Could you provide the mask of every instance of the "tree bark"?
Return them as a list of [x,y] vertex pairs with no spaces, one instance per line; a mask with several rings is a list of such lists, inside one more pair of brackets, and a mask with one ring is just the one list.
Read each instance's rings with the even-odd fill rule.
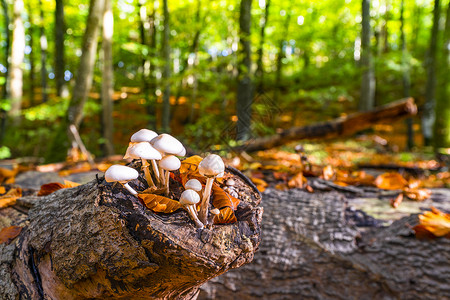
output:
[[257,61],[257,68],[255,74],[258,80],[258,85],[257,92],[260,93],[263,91],[264,82],[263,84],[264,76],[264,68],[263,59],[264,55],[265,33],[265,29],[268,21],[269,15],[270,0],[267,0],[265,4],[264,13],[260,21],[260,40],[259,47],[257,53],[258,56]]
[[270,149],[296,140],[320,138],[320,139],[341,137],[351,135],[359,131],[369,128],[377,123],[384,123],[397,121],[404,117],[415,115],[418,110],[412,98],[408,98],[391,103],[377,108],[371,111],[351,114],[347,116],[327,121],[301,127],[294,127],[283,131],[273,136],[258,138],[247,142],[240,146],[233,148],[234,151],[242,151],[251,152],[261,150]]
[[114,87],[113,68],[112,45],[112,41],[114,25],[112,6],[111,0],[105,0],[102,26],[103,30],[102,48],[103,60],[102,85],[101,90],[102,112],[102,134],[104,142],[103,147],[104,156],[109,156],[114,154],[113,131],[113,97]]
[[449,72],[450,68],[450,2],[447,7],[446,20],[444,34],[444,40],[442,50],[442,60],[440,66],[440,71],[439,82],[437,93],[437,100],[435,113],[436,115],[436,119],[434,131],[435,135],[434,144],[435,148],[450,148],[450,76]]
[[[401,58],[402,66],[402,73],[403,93],[403,97],[406,98],[410,97],[410,89],[411,85],[410,80],[410,65],[409,60],[410,62],[409,56],[406,45],[406,40],[404,26],[405,26],[404,13],[404,0],[402,0],[400,10],[400,37],[401,43],[400,47],[402,52],[402,60]],[[413,122],[413,118],[406,118],[407,132],[407,149],[411,151],[414,146],[414,139]]]
[[432,28],[429,48],[426,57],[425,61],[427,78],[426,82],[425,99],[425,103],[423,107],[422,122],[422,132],[424,140],[424,143],[427,147],[431,144],[433,136],[433,128],[435,120],[435,109],[436,101],[435,97],[436,87],[436,65],[437,43],[439,27],[440,11],[440,4],[439,0],[435,0],[433,14],[433,24]]
[[54,65],[56,85],[56,92],[58,97],[65,97],[67,93],[68,93],[64,75],[65,69],[64,46],[65,23],[64,20],[64,0],[55,0],[55,16],[54,14],[55,22],[55,27],[54,31],[55,41],[55,56]]
[[430,241],[416,239],[411,229],[418,221],[416,215],[403,218],[384,228],[374,219],[363,212],[352,208],[348,198],[337,192],[316,192],[312,194],[299,190],[280,191],[268,188],[263,195],[263,203],[265,210],[263,221],[264,236],[260,250],[255,256],[254,262],[238,270],[233,270],[203,285],[198,299],[234,299],[238,295],[239,299],[431,299],[445,299],[449,293],[448,280],[448,268],[450,240],[443,238]]
[[89,14],[86,25],[85,33],[83,39],[82,53],[77,73],[77,76],[71,100],[69,104],[67,115],[69,126],[74,124],[78,130],[83,117],[83,109],[92,85],[93,75],[93,70],[96,57],[97,45],[97,41],[99,33],[99,26],[103,14],[104,0],[90,0]]
[[[0,243],[0,299],[18,299],[20,294],[22,298],[36,299],[195,299],[200,285],[208,280],[229,270],[250,262],[260,242],[260,224],[262,209],[257,206],[261,199],[259,194],[248,185],[248,200],[242,200],[236,212],[238,222],[225,225],[215,225],[197,230],[185,210],[179,210],[171,214],[157,214],[143,207],[140,201],[129,193],[120,185],[107,183],[102,179],[71,189],[64,189],[44,197],[29,196],[18,200],[20,207],[31,207],[26,215],[17,213],[13,208],[0,211],[3,218],[15,219],[14,224],[24,227],[18,238],[10,245]],[[130,184],[140,190],[145,188],[143,173],[140,178]],[[244,180],[238,175],[234,175],[236,180]]]
[[11,107],[9,114],[13,119],[14,124],[20,123],[20,113],[22,104],[23,88],[23,68],[25,45],[25,30],[21,14],[24,8],[23,0],[15,0],[13,6],[13,29],[12,38],[11,59],[9,76],[10,76],[9,80],[10,88],[9,88],[11,103]]
[[47,37],[46,38],[44,23],[45,25],[44,13],[41,0],[39,0],[40,20],[39,28],[40,30],[40,44],[41,54],[40,58],[41,62],[41,76],[42,102],[47,102],[48,98],[47,83],[47,70],[46,66],[47,62],[47,52],[48,48]]
[[370,110],[374,107],[375,99],[375,87],[376,85],[371,51],[371,47],[370,10],[370,0],[362,0],[362,23],[361,46],[361,65],[362,71],[361,94],[359,104],[359,111],[366,111]]
[[238,119],[237,122],[237,140],[246,140],[250,138],[251,134],[251,108],[253,100],[253,85],[251,73],[252,62],[251,61],[251,43],[250,39],[251,29],[251,12],[252,0],[241,0],[240,7],[240,15],[239,24],[240,30],[239,43],[240,43],[238,67],[238,80],[237,95],[236,110]]
[[171,60],[170,37],[170,17],[168,5],[168,0],[163,0],[164,27],[163,36],[162,55],[164,59],[163,80],[164,87],[163,94],[163,99],[162,122],[162,130],[166,132],[170,132],[170,100],[171,86],[170,82],[171,74]]

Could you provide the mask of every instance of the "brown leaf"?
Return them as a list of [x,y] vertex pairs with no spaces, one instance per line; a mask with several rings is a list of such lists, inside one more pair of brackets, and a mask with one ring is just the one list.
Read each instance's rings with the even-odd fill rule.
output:
[[262,179],[251,177],[251,180],[256,186],[259,191],[262,192],[265,190],[268,185],[267,182]]
[[221,209],[219,214],[214,217],[214,224],[225,224],[237,222],[237,220],[233,211],[230,207],[226,207],[222,209]]
[[326,180],[330,180],[334,177],[335,173],[335,172],[332,166],[330,165],[328,165],[323,169],[322,174],[324,179]]
[[198,166],[200,162],[201,162],[203,158],[197,155],[195,155],[188,158],[184,159],[181,163],[180,169],[179,170],[180,174],[184,174],[185,176],[198,174]]
[[313,193],[314,191],[314,189],[308,184],[306,184],[305,188],[309,193]]
[[307,179],[304,177],[302,172],[300,172],[294,176],[290,181],[289,179],[288,186],[290,188],[303,188],[304,184],[308,183],[307,182]]
[[232,196],[221,188],[221,187],[214,183],[212,187],[213,197],[212,203],[215,208],[221,209],[224,207],[229,207],[233,209],[234,210],[236,210],[240,200]]
[[415,189],[405,188],[404,191],[405,196],[412,200],[419,201],[423,201],[427,199],[431,196],[431,191],[427,189]]
[[169,198],[163,196],[152,194],[138,194],[138,196],[144,203],[147,208],[155,212],[166,213],[171,213],[181,208],[182,208],[182,206],[179,202]]
[[18,188],[14,188],[9,190],[6,194],[0,197],[0,208],[5,208],[11,206],[15,204],[17,199],[21,197],[22,197],[22,190],[19,186]]
[[390,203],[393,208],[397,208],[401,203],[403,200],[403,193],[400,193],[395,199],[391,199]]
[[375,181],[375,184],[378,188],[383,189],[390,190],[403,189],[408,183],[403,177],[403,176],[398,173],[392,172],[388,172],[390,173],[385,173],[378,176]]
[[3,183],[11,184],[14,183],[14,179],[17,174],[19,170],[19,168],[17,167],[13,168],[13,170],[8,169],[0,167],[0,184]]
[[42,185],[40,190],[37,195],[40,196],[45,196],[50,194],[58,190],[66,188],[70,188],[75,187],[81,185],[78,183],[66,180],[64,180],[64,184],[62,184],[58,182],[54,182]]
[[431,211],[427,211],[420,215],[419,216],[420,224],[413,228],[417,234],[417,233],[425,230],[437,237],[441,237],[445,236],[450,237],[450,214],[446,214],[435,208],[431,206]]
[[18,226],[9,226],[11,227],[6,227],[1,230],[0,233],[0,244],[4,243],[8,244],[15,238],[19,235],[22,230],[22,227]]
[[4,186],[0,186],[0,194],[2,194],[6,193],[6,190]]

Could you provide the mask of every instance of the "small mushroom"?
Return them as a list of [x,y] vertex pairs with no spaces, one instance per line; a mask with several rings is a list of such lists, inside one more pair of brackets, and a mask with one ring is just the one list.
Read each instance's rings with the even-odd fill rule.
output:
[[213,183],[216,177],[222,177],[225,169],[224,163],[221,157],[215,154],[210,154],[203,159],[199,164],[198,168],[200,175],[207,177],[207,179],[200,206],[199,219],[205,224],[207,220],[209,200]]
[[129,186],[128,182],[137,178],[138,178],[139,174],[135,169],[126,166],[120,165],[113,165],[106,170],[105,175],[105,180],[108,182],[118,182],[124,186],[131,194],[136,195],[137,195],[137,193],[134,189]]
[[165,190],[165,194],[168,195],[169,193],[169,181],[170,171],[172,171],[176,170],[180,168],[181,164],[180,160],[175,156],[173,155],[167,155],[161,159],[159,165],[162,170],[165,170],[165,176],[164,180]]
[[[156,188],[149,170],[150,165],[147,160],[155,161],[156,160],[160,160],[162,157],[159,151],[155,149],[147,142],[139,142],[130,148],[128,152],[129,157],[136,159],[141,159],[142,163],[142,168],[144,171],[145,177],[150,188]],[[155,178],[159,179],[158,176],[160,174],[156,173],[158,170],[156,167],[155,173],[157,177]]]
[[147,129],[141,129],[132,135],[130,139],[131,142],[149,142],[153,139],[159,135],[155,132],[151,130]]
[[[168,134],[160,134],[160,135],[152,139],[151,142],[152,146],[161,153],[163,157],[168,154],[177,155],[182,154],[185,149],[183,145],[177,139],[172,136]],[[164,177],[165,177],[162,170],[160,170],[160,180],[164,185]]]
[[220,210],[216,208],[214,208],[210,210],[210,217],[208,219],[208,224],[213,224],[215,216],[219,214],[220,212]]
[[199,220],[196,212],[195,205],[200,201],[200,197],[196,191],[189,189],[187,189],[181,194],[179,202],[181,203],[188,212],[191,218],[194,222],[197,228],[203,228],[204,224]]
[[185,189],[191,189],[198,192],[201,191],[202,187],[202,185],[199,180],[195,179],[191,179],[187,181],[185,185]]

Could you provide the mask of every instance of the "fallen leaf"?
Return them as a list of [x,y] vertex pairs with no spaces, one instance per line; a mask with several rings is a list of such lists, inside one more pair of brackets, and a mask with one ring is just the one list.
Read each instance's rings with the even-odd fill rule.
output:
[[12,170],[5,168],[1,168],[0,166],[0,184],[3,183],[11,184],[14,183],[14,179],[17,174],[19,170],[19,168],[18,167],[14,167]]
[[390,203],[393,208],[397,208],[401,203],[403,200],[403,193],[400,193],[395,199],[391,199]]
[[225,224],[237,222],[236,216],[235,215],[233,211],[230,207],[226,207],[222,209],[220,209],[220,213],[214,217],[214,224]]
[[233,209],[234,210],[236,210],[240,200],[232,196],[221,188],[221,187],[216,184],[213,184],[212,189],[213,197],[212,202],[213,206],[219,209],[221,209],[224,207],[229,207]]
[[284,181],[288,181],[289,175],[287,172],[273,172],[273,175],[275,179]]
[[2,194],[6,193],[6,191],[5,187],[1,186],[0,187],[0,194]]
[[66,180],[64,180],[64,184],[62,184],[58,182],[54,182],[42,185],[40,190],[37,195],[38,196],[45,196],[50,194],[58,190],[66,188],[70,188],[75,187],[81,185],[78,183]]
[[169,198],[163,196],[152,194],[146,194],[140,193],[142,194],[138,194],[138,196],[144,203],[147,208],[155,212],[166,213],[171,213],[181,208],[182,208],[182,206],[179,202]]
[[375,181],[375,184],[378,188],[383,189],[390,190],[403,189],[408,183],[403,177],[403,176],[398,173],[392,172],[388,172],[390,173],[385,173],[378,176]]
[[308,184],[306,184],[305,188],[309,193],[313,193],[314,191],[314,189]]
[[284,183],[281,183],[276,185],[275,184],[275,188],[278,190],[284,191],[288,190],[288,186]]
[[450,214],[446,214],[435,208],[431,206],[431,211],[427,211],[420,215],[419,216],[420,224],[412,228],[417,232],[415,233],[425,230],[431,233],[437,237],[441,237],[445,236],[450,237]]
[[330,165],[329,165],[323,168],[322,175],[325,180],[330,180],[334,177],[335,173],[335,172],[332,166]]
[[179,170],[180,174],[183,174],[187,176],[192,174],[198,174],[198,167],[199,163],[204,159],[198,155],[194,155],[181,161],[181,165]]
[[302,172],[300,172],[294,176],[290,181],[289,179],[288,186],[290,188],[303,188],[304,184],[308,183],[307,182],[307,179],[304,177]]
[[22,190],[19,186],[18,188],[14,188],[9,190],[6,194],[0,197],[0,208],[5,208],[11,206],[15,204],[17,199],[21,197],[22,197]]
[[432,192],[430,190],[426,189],[415,189],[405,188],[404,191],[405,196],[412,200],[419,201],[423,201],[429,198],[430,197]]
[[251,180],[256,186],[257,188],[260,192],[264,192],[264,191],[268,185],[266,181],[262,180],[264,179],[256,178],[252,177]]
[[8,244],[21,233],[22,229],[22,227],[20,226],[10,226],[3,228],[0,232],[0,244],[4,243]]

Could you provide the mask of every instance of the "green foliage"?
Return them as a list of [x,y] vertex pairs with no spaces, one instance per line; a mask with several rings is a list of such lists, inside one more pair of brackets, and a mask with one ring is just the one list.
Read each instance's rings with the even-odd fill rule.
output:
[[1,146],[0,149],[0,159],[5,159],[11,157],[11,152],[9,148],[5,146]]

